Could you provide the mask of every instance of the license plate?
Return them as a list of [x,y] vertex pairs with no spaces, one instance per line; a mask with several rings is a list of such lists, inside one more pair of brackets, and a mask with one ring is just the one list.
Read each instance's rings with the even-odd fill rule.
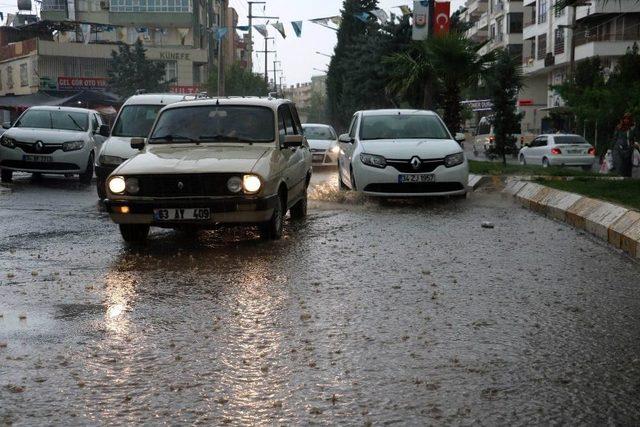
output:
[[154,218],[158,221],[177,221],[192,220],[205,221],[211,219],[211,211],[207,208],[173,208],[169,209],[154,209]]
[[568,150],[568,153],[571,154],[583,154],[583,151],[581,150]]
[[322,162],[324,158],[324,155],[322,154],[314,154],[313,157],[313,161],[316,162]]
[[34,162],[41,162],[43,163],[52,162],[52,158],[51,156],[33,155],[23,155],[23,161]]
[[403,174],[398,176],[398,183],[416,183],[435,182],[435,174]]

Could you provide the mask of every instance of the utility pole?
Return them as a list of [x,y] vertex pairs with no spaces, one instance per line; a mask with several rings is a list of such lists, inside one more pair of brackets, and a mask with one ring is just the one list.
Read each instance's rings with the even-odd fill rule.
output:
[[282,71],[277,69],[277,64],[281,64],[281,61],[275,60],[273,62],[274,67],[273,70],[273,78],[274,88],[277,93],[277,89],[278,91],[277,77],[276,73]]
[[249,62],[253,65],[253,30],[253,19],[279,19],[279,17],[269,16],[257,16],[253,15],[253,4],[266,4],[266,1],[248,1],[248,19],[249,31],[248,29],[249,41],[248,50]]
[[[216,37],[218,48],[218,97],[225,95],[225,86],[224,71],[222,42],[223,38]],[[219,16],[220,24],[224,24],[226,27],[226,0],[218,0],[220,7],[220,12]],[[222,27],[223,25],[218,26]]]
[[274,53],[277,51],[273,50],[268,50],[268,40],[273,40],[276,38],[272,37],[265,37],[264,39],[265,43],[265,47],[264,51],[257,51],[257,53],[264,53],[265,57],[264,69],[265,71],[264,75],[265,77],[265,82],[268,86],[268,57],[269,53]]

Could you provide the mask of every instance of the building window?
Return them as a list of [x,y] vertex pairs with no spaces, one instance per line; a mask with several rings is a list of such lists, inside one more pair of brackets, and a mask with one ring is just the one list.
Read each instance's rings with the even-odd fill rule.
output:
[[497,20],[496,18],[496,41],[501,42],[503,39],[504,30],[503,26],[503,22],[502,18],[498,18]]
[[539,0],[538,7],[538,23],[542,23],[546,22],[547,16],[547,0]]
[[42,2],[42,6],[41,11],[66,11],[66,0],[43,0]]
[[496,28],[495,24],[492,24],[490,27],[490,40],[495,40],[496,36]]
[[165,63],[165,81],[173,81],[174,84],[177,84],[177,79],[178,75],[177,70],[177,62],[175,61],[168,61],[166,62]]
[[20,64],[20,87],[24,87],[28,86],[28,64],[24,63],[25,64]]
[[192,13],[192,0],[110,0],[110,12],[179,12]]
[[565,13],[566,8],[562,8],[560,9],[556,8],[556,6],[559,0],[554,0],[553,5],[554,9],[554,13],[555,17],[560,17],[564,15]]
[[564,53],[565,49],[565,38],[564,29],[562,28],[557,28],[559,29],[555,29],[554,36],[554,53],[556,54],[560,54]]
[[510,13],[508,15],[507,26],[508,24],[507,32],[510,34],[521,34],[523,30],[523,13]]
[[12,89],[14,88],[13,75],[13,68],[12,66],[8,66],[7,69],[7,87],[8,89]]
[[544,59],[546,55],[546,49],[547,45],[546,40],[546,34],[542,35],[538,35],[537,47],[537,59]]

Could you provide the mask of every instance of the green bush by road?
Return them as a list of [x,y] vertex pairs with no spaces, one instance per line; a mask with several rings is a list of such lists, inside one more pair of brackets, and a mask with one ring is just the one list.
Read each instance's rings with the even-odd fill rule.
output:
[[547,180],[541,179],[537,181],[541,184],[560,190],[581,194],[590,197],[611,202],[640,210],[640,181],[636,180],[598,180],[586,177],[582,177],[571,180]]
[[578,168],[558,167],[552,167],[544,168],[540,166],[512,164],[503,165],[499,162],[490,162],[469,160],[470,173],[481,175],[503,175],[540,176],[560,176],[564,177],[571,176],[585,177],[592,176],[599,176],[598,172],[586,172]]

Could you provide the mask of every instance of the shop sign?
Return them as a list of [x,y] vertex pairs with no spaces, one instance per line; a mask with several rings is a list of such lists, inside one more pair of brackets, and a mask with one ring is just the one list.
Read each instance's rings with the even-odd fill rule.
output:
[[170,87],[170,92],[180,94],[196,94],[201,92],[203,90],[198,86],[174,86]]
[[72,89],[86,89],[101,90],[105,90],[107,86],[107,78],[97,78],[69,77],[58,77],[57,85],[59,90]]

